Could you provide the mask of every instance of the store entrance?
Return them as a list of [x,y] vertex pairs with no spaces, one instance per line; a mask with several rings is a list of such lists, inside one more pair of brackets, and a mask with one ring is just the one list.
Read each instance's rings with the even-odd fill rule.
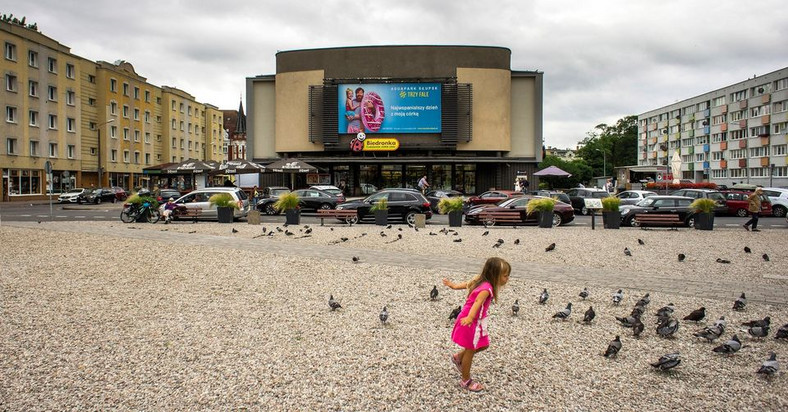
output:
[[402,165],[382,165],[381,172],[382,188],[395,188],[402,187]]
[[[407,165],[406,168],[405,182],[404,183],[406,188],[417,188],[419,180],[423,177],[427,175],[427,169],[425,165]],[[433,184],[428,180],[429,184]]]

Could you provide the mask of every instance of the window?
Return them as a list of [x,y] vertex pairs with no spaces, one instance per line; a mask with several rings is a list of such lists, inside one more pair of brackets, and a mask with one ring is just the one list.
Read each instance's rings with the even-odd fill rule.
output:
[[747,137],[747,129],[741,129],[743,130],[738,130],[730,131],[729,134],[729,140],[739,140]]
[[772,176],[777,177],[784,177],[788,176],[788,167],[784,166],[779,166],[781,167],[773,167],[772,170]]
[[778,145],[772,146],[771,153],[775,156],[783,156],[787,154],[786,150],[787,146],[786,144],[781,144],[783,145]]
[[144,142],[147,143],[151,143],[150,134],[151,133],[147,132],[146,131],[145,136]]
[[29,66],[34,68],[38,68],[39,63],[38,62],[38,53],[32,50],[29,50],[28,55],[28,62]]
[[150,153],[146,153],[145,156],[145,164],[148,165],[149,165],[151,160],[150,155]]
[[124,150],[123,153],[123,159],[124,163],[129,163],[130,161],[130,154],[129,150]]
[[745,149],[736,149],[734,150],[730,150],[728,154],[730,159],[742,159],[746,157]]
[[5,41],[4,54],[6,59],[9,60],[16,61],[17,57],[16,45],[12,43],[6,42]]
[[140,131],[138,130],[134,130],[134,140],[135,142],[139,142],[140,140]]
[[49,57],[48,60],[48,71],[51,73],[57,73],[57,60],[53,58]]
[[695,144],[698,145],[708,144],[709,142],[709,136],[705,135],[703,136],[699,136],[695,138]]
[[88,102],[89,106],[95,106],[96,104],[96,99],[92,98],[88,98]]
[[712,125],[718,125],[726,122],[726,115],[724,114],[720,114],[722,115],[713,116],[712,119]]
[[95,84],[96,82],[96,77],[93,75],[88,75],[88,79],[89,83]]
[[110,127],[110,137],[113,138],[117,138],[117,126],[114,126],[114,125]]
[[696,153],[695,156],[695,161],[698,162],[702,162],[706,160],[706,158],[705,153]]
[[725,96],[719,96],[721,97],[716,97],[713,101],[713,107],[717,107],[720,106],[725,105],[726,100]]
[[171,106],[172,110],[176,110],[176,102],[175,100],[171,100]]
[[7,154],[12,155],[17,155],[18,153],[18,143],[16,138],[7,138]]
[[753,158],[764,157],[769,156],[769,146],[761,146],[763,147],[751,148],[750,149],[750,157]]
[[134,90],[134,95],[133,95],[136,100],[139,100],[139,91],[140,91],[139,87],[137,87],[135,86],[133,90]]
[[769,175],[769,169],[764,167],[760,167],[762,168],[751,168],[749,169],[750,173],[750,177],[768,177]]
[[74,158],[75,154],[75,145],[67,145],[67,158],[72,159]]
[[66,66],[66,77],[70,79],[74,79],[76,75],[75,70],[75,66],[72,64],[67,63]]
[[129,131],[129,129],[128,128],[124,128],[123,131],[123,139],[127,141],[130,140]]
[[122,113],[123,117],[128,118],[129,114],[129,106],[125,105],[123,105],[123,111]]
[[725,141],[727,141],[727,132],[720,132],[722,133],[718,133],[712,134],[712,143],[719,143]]
[[124,82],[123,85],[123,95],[125,96],[129,96],[129,84]]
[[775,90],[780,90],[788,88],[788,78],[782,78],[784,79],[777,80],[775,83]]
[[181,131],[185,131],[185,125],[184,121],[180,121],[180,129]]
[[768,136],[769,134],[769,127],[767,126],[760,126],[756,127],[750,128],[750,135],[751,137],[760,136]]
[[133,115],[134,120],[139,120],[139,109],[135,108],[134,111],[134,117]]
[[192,132],[192,124],[189,122],[186,127],[187,131],[191,134]]
[[699,111],[703,111],[707,109],[708,107],[708,101],[704,101],[697,104],[697,110]]
[[134,154],[134,162],[135,164],[139,164],[140,162],[140,153],[139,151],[135,151]]
[[17,80],[17,76],[10,74],[6,74],[6,87],[7,91],[13,92],[17,92],[18,91]]
[[6,122],[13,123],[17,123],[17,108],[12,106],[6,106]]
[[743,90],[731,94],[731,101],[732,103],[747,99],[747,90]]
[[115,115],[117,114],[117,103],[113,101],[113,102],[110,103],[110,114]]
[[788,111],[788,100],[783,100],[785,101],[775,102],[773,106],[772,113],[779,113],[783,112]]
[[184,113],[184,104],[182,103],[181,102],[179,106],[180,108],[180,112],[183,113]]
[[146,90],[144,93],[144,98],[145,102],[150,102],[150,91]]
[[95,130],[96,126],[96,123],[94,122],[89,122],[89,126],[88,124],[90,130]]
[[76,130],[76,119],[74,118],[67,118],[67,131],[70,132],[75,132]]
[[181,149],[185,149],[185,143],[184,139],[180,139],[180,147]]
[[177,148],[177,143],[176,138],[172,138],[172,148]]
[[771,105],[767,104],[766,105],[753,107],[750,110],[751,119],[752,118],[770,114],[770,106]]
[[36,111],[30,110],[29,113],[29,125],[31,126],[38,127],[39,123],[38,116],[38,112]]
[[30,80],[32,81],[29,81],[29,96],[34,97],[38,97],[38,82],[34,81]]
[[9,169],[9,194],[13,196],[22,195],[27,195],[40,194],[41,181],[38,170],[31,170]]
[[188,105],[188,109],[187,111],[189,116],[193,115],[192,114],[192,106],[190,105]]
[[57,88],[54,86],[48,86],[48,97],[47,97],[49,101],[57,101]]
[[113,92],[117,92],[117,80],[115,79],[110,79],[110,91]]
[[171,126],[172,130],[175,130],[176,128],[176,121],[177,120],[173,119],[171,121]]
[[49,157],[57,157],[57,143],[49,143]]
[[67,91],[66,94],[66,103],[67,105],[74,106],[75,104],[75,92],[71,91]]
[[766,84],[758,85],[751,88],[751,96],[754,97],[762,95],[770,92],[771,85],[768,83]]
[[93,156],[97,155],[97,148],[95,147],[91,147],[90,150],[90,155]]
[[192,143],[190,140],[188,143],[188,150],[192,150]]
[[161,161],[161,154],[156,154],[156,159],[157,161]]
[[712,157],[712,161],[717,161],[722,160],[722,151],[716,151],[711,153]]
[[692,161],[692,155],[682,155],[682,162],[685,163],[691,163]]
[[150,113],[149,111],[145,111],[144,116],[144,120],[146,123],[150,123]]
[[39,142],[37,141],[30,141],[30,156],[38,156],[40,155]]
[[723,178],[727,177],[727,169],[713,169],[712,172],[712,177],[715,178]]
[[48,114],[48,125],[49,129],[57,129],[57,116],[55,115],[50,114],[49,116]]
[[117,162],[117,149],[111,149],[110,154],[110,160],[113,162]]

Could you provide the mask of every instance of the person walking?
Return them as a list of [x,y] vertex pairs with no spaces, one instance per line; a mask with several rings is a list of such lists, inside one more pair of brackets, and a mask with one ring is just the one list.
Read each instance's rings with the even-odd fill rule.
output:
[[445,277],[442,281],[444,285],[455,290],[466,289],[468,293],[467,299],[456,321],[451,335],[452,341],[464,348],[459,352],[451,356],[451,361],[461,374],[460,387],[473,392],[478,392],[484,389],[482,385],[469,378],[474,355],[486,349],[489,345],[487,322],[489,305],[493,300],[497,302],[498,293],[502,287],[507,284],[511,270],[510,264],[502,258],[492,257],[487,259],[481,273],[469,281],[456,284]]
[[748,197],[748,203],[749,201],[748,209],[751,214],[751,218],[742,226],[749,231],[752,225],[752,232],[757,232],[761,231],[757,228],[761,210],[761,196],[763,192],[762,187],[757,187]]

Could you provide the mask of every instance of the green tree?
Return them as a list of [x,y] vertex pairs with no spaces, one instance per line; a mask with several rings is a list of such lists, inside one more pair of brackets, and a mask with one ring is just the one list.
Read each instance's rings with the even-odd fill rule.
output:
[[637,116],[627,116],[617,121],[614,125],[599,124],[591,131],[587,133],[587,137],[580,142],[582,146],[576,153],[581,158],[593,169],[592,176],[612,176],[614,167],[619,166],[633,165],[637,164]]
[[542,162],[538,166],[540,170],[551,166],[555,166],[571,174],[571,177],[566,177],[548,176],[540,177],[540,182],[546,184],[548,188],[567,188],[576,187],[578,183],[590,181],[592,174],[592,168],[587,165],[583,159],[576,159],[572,161],[567,161],[555,156],[548,156],[544,157]]

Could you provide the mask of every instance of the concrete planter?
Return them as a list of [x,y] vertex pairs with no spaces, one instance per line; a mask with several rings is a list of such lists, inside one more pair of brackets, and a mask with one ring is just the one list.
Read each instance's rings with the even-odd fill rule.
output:
[[462,227],[463,219],[463,212],[461,211],[452,211],[448,213],[449,222],[449,226],[452,227]]
[[377,225],[384,226],[388,224],[388,210],[377,210],[373,212],[375,217],[375,224]]
[[298,209],[290,209],[285,211],[286,223],[289,225],[299,225],[300,223],[300,210]]
[[694,216],[694,225],[695,229],[700,230],[713,230],[714,220],[714,213],[696,213]]
[[619,229],[621,222],[621,211],[607,211],[602,213],[603,217],[603,225],[605,229]]
[[234,216],[234,208],[230,207],[217,207],[217,214],[219,223],[232,223]]

